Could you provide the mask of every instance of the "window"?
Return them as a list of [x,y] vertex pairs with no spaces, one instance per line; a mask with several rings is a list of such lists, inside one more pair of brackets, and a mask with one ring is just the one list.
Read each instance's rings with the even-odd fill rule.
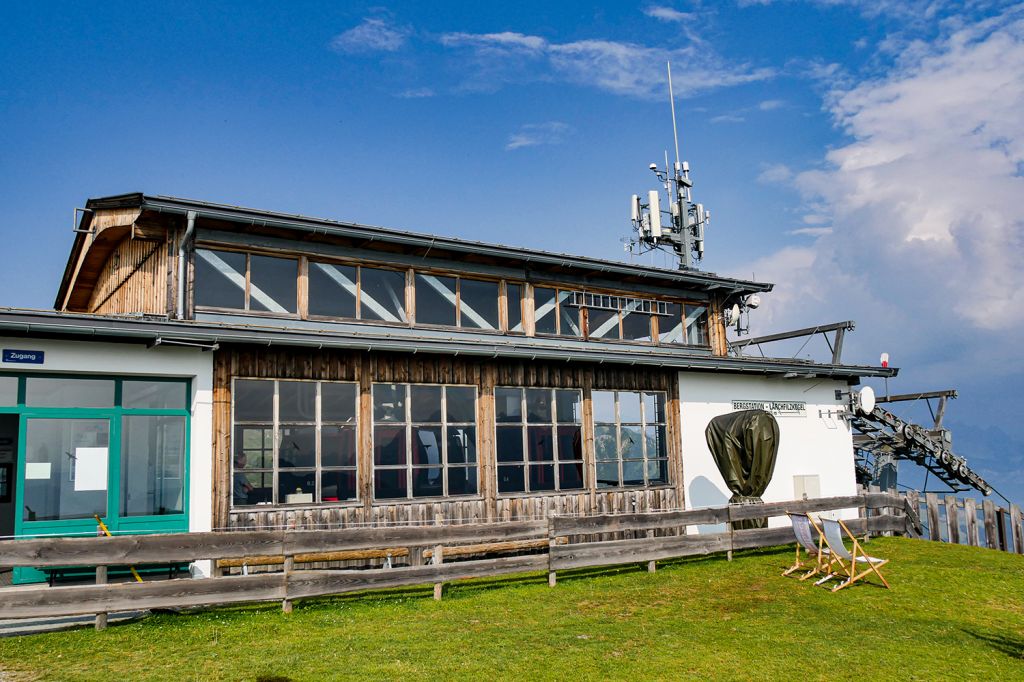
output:
[[622,336],[623,340],[651,342],[652,338],[651,333],[651,316],[649,309],[645,312],[642,302],[633,300],[626,303],[622,308]]
[[297,290],[298,262],[294,259],[203,249],[196,249],[195,254],[194,278],[195,282],[195,306],[200,307],[235,309],[283,314],[295,314],[297,310]]
[[111,379],[84,379],[72,377],[62,378],[26,377],[26,405],[36,407],[113,407],[115,403],[115,381]]
[[234,426],[232,473],[232,498],[235,505],[270,503],[288,504],[343,501],[356,498],[356,403],[357,387],[354,383],[244,379],[235,379],[233,392]]
[[516,283],[506,283],[507,330],[510,333],[524,333],[523,320],[523,285]]
[[485,281],[420,273],[415,274],[416,323],[421,324],[458,327],[494,331],[499,329],[498,309],[499,303],[499,283],[495,281]]
[[408,321],[405,305],[405,294],[406,276],[405,272],[364,267],[360,267],[360,296],[359,315],[360,319],[404,323]]
[[536,388],[495,388],[497,469],[498,493],[507,493],[582,489],[584,485],[582,447],[581,391],[575,390]]
[[457,279],[453,277],[443,277],[420,273],[416,273],[415,278],[416,322],[420,324],[428,324],[450,326],[456,326],[457,318],[457,298],[456,287]]
[[684,343],[683,330],[682,305],[678,303],[670,303],[668,306],[668,315],[659,319],[659,342],[662,344],[680,344]]
[[557,319],[556,290],[534,286],[534,308],[535,330],[536,334],[557,334]]
[[460,307],[460,326],[464,328],[480,329],[490,331],[499,330],[498,310],[499,302],[499,287],[498,282],[483,281],[460,278],[459,289]]
[[665,408],[665,394],[660,392],[593,391],[592,395],[595,427],[595,446],[597,477],[597,486],[601,488],[668,484]]
[[121,516],[144,516],[184,513],[185,479],[185,461],[184,450],[186,427],[185,416],[125,415],[122,419],[121,444]]
[[467,386],[418,385],[403,384],[374,384],[373,389],[373,421],[374,495],[376,499],[395,499],[468,495],[476,495],[477,486],[476,388]]
[[357,317],[358,283],[357,267],[314,262],[310,262],[308,271],[309,315],[353,319]]
[[689,345],[694,345],[705,346],[709,345],[707,325],[707,306],[691,304],[685,304],[684,308],[685,312],[685,343]]
[[581,324],[581,310],[578,300],[578,292],[551,289],[540,287],[534,287],[534,308],[535,330],[536,334],[542,334],[566,336],[582,338],[583,334]]
[[17,377],[13,376],[0,376],[0,406],[12,406],[17,405],[18,399],[18,387],[19,381]]

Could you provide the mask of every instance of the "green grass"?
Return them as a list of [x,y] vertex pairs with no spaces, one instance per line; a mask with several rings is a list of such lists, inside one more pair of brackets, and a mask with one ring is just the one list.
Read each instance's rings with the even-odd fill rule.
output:
[[1024,679],[1024,557],[987,550],[895,538],[879,538],[868,543],[872,553],[892,559],[886,571],[892,591],[864,583],[835,594],[779,575],[792,558],[789,549],[741,553],[730,563],[720,556],[668,563],[651,575],[635,566],[562,574],[554,590],[546,586],[546,576],[534,574],[505,580],[455,583],[447,587],[443,602],[432,601],[430,587],[297,602],[293,613],[285,615],[276,604],[154,616],[98,632],[88,629],[0,640],[0,680],[314,680],[347,678],[472,679],[817,679]]

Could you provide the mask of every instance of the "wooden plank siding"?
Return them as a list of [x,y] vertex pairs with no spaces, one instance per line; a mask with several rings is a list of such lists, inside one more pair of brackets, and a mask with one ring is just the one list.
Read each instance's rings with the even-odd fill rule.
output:
[[162,239],[147,239],[127,237],[113,250],[103,267],[88,304],[88,312],[100,314],[123,313],[129,312],[162,315],[166,314],[168,289],[166,282],[168,263],[168,253],[171,242],[165,234]]
[[[449,523],[470,523],[500,520],[544,519],[549,511],[564,514],[653,511],[683,507],[679,401],[677,371],[651,367],[627,367],[465,358],[424,354],[406,355],[328,350],[271,349],[255,347],[227,347],[216,352],[214,360],[213,410],[214,454],[213,527],[254,529],[271,527],[340,528],[355,524],[419,524],[431,522],[439,515]],[[231,394],[233,378],[296,379],[355,382],[359,384],[359,417],[357,489],[360,500],[304,506],[286,505],[231,508]],[[372,407],[371,388],[374,383],[460,384],[478,387],[477,411],[479,491],[477,496],[376,501],[372,499]],[[583,445],[585,490],[499,495],[496,490],[495,419],[493,389],[497,386],[581,389],[583,396]],[[595,458],[591,396],[593,390],[659,391],[666,392],[666,426],[670,485],[647,488],[595,490]]]

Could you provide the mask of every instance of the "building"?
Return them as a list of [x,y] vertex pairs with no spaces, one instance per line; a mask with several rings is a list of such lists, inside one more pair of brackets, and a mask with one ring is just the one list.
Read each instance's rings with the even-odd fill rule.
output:
[[0,313],[0,459],[8,502],[0,505],[1,534],[93,533],[97,513],[118,533],[430,521],[438,515],[460,522],[536,517],[547,513],[674,509],[725,503],[730,495],[704,441],[704,429],[712,416],[761,405],[777,413],[781,436],[778,464],[764,500],[852,494],[856,488],[850,427],[837,413],[849,404],[843,393],[865,376],[893,376],[892,369],[730,356],[722,311],[770,284],[385,229],[160,196],[132,194],[90,200],[83,211],[53,311],[5,309]]

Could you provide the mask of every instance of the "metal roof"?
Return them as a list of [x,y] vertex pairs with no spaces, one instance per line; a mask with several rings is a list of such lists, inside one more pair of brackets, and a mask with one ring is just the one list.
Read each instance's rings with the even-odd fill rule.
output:
[[433,353],[447,355],[630,365],[651,365],[682,370],[699,370],[797,377],[827,377],[851,379],[867,376],[882,377],[895,376],[898,369],[865,366],[824,364],[792,359],[717,357],[700,350],[618,343],[606,343],[557,338],[523,337],[370,325],[297,322],[289,327],[269,327],[257,323],[212,319],[181,321],[6,308],[0,308],[0,336],[39,336],[116,341],[136,341],[154,344],[216,345],[227,344],[247,344],[282,347]]
[[[167,196],[133,193],[89,199],[85,207],[93,210],[111,208],[137,208],[164,213],[184,214],[194,210],[199,218],[217,219],[250,225],[272,227],[379,242],[429,250],[445,250],[458,254],[468,254],[616,276],[625,276],[679,284],[698,290],[718,290],[739,294],[772,291],[773,284],[719,276],[715,274],[691,270],[683,271],[602,259],[549,252],[534,249],[500,245],[352,223]],[[77,255],[84,241],[84,234],[78,234],[61,285],[61,293],[69,285]],[[84,228],[90,214],[84,214],[82,224]]]

